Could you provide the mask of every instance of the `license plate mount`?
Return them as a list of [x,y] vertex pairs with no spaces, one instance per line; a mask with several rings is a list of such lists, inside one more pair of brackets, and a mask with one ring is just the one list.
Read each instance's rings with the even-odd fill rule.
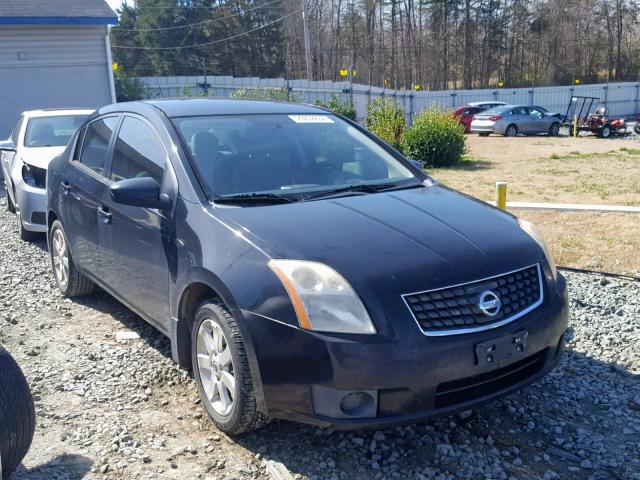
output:
[[500,337],[486,342],[480,343],[475,346],[476,362],[479,367],[500,367],[508,364],[525,356],[527,352],[527,347],[528,331],[521,331],[516,333]]

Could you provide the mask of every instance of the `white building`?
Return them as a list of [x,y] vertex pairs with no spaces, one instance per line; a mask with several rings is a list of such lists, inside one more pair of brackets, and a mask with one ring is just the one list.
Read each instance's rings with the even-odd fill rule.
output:
[[115,101],[115,96],[108,31],[108,25],[117,24],[117,17],[104,0],[0,0],[0,141],[8,137],[20,113],[25,110],[68,107],[77,108],[95,108]]

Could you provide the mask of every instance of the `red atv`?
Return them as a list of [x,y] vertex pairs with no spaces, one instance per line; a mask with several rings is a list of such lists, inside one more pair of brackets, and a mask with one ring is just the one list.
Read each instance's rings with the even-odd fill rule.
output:
[[592,132],[603,138],[608,138],[612,135],[622,135],[627,134],[627,125],[624,118],[619,118],[613,119],[607,116],[607,109],[605,105],[600,104],[596,109],[595,113],[588,116],[584,125],[580,125],[578,129],[587,130]]

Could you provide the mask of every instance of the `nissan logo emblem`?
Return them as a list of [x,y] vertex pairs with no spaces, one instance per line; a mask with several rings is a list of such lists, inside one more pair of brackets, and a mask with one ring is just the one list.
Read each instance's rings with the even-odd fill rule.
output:
[[478,307],[485,315],[493,317],[499,313],[501,306],[501,302],[498,296],[493,292],[488,290],[483,292],[482,292],[479,298]]

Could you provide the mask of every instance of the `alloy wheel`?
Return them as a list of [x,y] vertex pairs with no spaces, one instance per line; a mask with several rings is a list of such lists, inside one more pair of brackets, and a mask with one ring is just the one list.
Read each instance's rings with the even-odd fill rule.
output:
[[222,329],[218,323],[210,319],[204,319],[199,327],[197,337],[197,357],[200,380],[207,399],[214,411],[221,416],[227,416],[232,412],[235,402],[236,390],[235,386],[236,382],[234,367],[231,350],[227,339]]
[[54,274],[58,282],[62,288],[66,288],[69,280],[69,260],[68,251],[65,238],[62,230],[56,229],[52,236],[52,254],[54,269]]

